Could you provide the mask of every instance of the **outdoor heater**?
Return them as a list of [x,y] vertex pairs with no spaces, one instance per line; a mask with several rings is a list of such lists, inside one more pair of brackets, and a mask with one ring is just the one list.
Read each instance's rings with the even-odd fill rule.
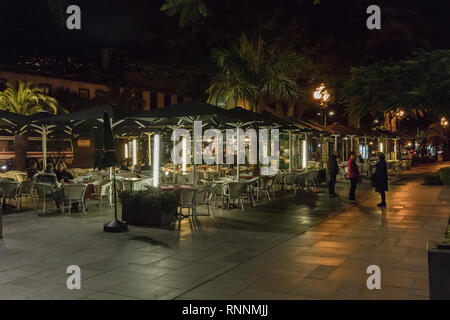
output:
[[160,156],[160,136],[159,134],[155,134],[153,143],[154,147],[153,158],[153,185],[154,187],[158,187],[159,183],[159,176]]

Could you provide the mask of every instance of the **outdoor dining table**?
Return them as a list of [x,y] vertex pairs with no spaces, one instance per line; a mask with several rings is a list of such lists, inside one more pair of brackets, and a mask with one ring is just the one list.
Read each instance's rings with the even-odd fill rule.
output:
[[183,189],[195,189],[192,186],[188,185],[170,185],[168,186],[160,186],[160,189],[164,191],[173,191]]
[[131,177],[129,178],[124,178],[122,181],[127,184],[128,184],[130,192],[131,191],[133,191],[133,187],[134,183],[140,181],[145,180],[141,178]]

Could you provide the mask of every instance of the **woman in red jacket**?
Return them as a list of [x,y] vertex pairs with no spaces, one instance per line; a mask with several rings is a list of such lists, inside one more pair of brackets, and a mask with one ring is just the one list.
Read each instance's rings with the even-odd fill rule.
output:
[[355,152],[351,152],[350,154],[350,158],[348,161],[348,176],[351,182],[351,185],[349,195],[349,200],[352,201],[356,201],[355,196],[356,187],[359,175],[358,168],[356,161],[356,156]]

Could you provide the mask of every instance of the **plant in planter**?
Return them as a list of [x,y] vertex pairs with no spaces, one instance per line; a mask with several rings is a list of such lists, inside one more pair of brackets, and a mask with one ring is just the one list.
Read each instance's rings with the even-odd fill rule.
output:
[[439,173],[440,178],[443,184],[448,185],[450,185],[450,167],[445,167],[443,168],[442,168],[438,171]]
[[174,221],[176,217],[177,207],[177,200],[175,194],[158,190],[159,191],[123,191],[118,195],[122,204],[122,219],[130,224],[141,225],[154,225],[156,226],[167,225]]

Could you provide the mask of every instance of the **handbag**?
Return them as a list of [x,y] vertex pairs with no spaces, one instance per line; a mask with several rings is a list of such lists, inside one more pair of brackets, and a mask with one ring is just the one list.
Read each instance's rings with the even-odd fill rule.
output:
[[370,176],[371,186],[374,187],[375,187],[375,175],[373,172]]

